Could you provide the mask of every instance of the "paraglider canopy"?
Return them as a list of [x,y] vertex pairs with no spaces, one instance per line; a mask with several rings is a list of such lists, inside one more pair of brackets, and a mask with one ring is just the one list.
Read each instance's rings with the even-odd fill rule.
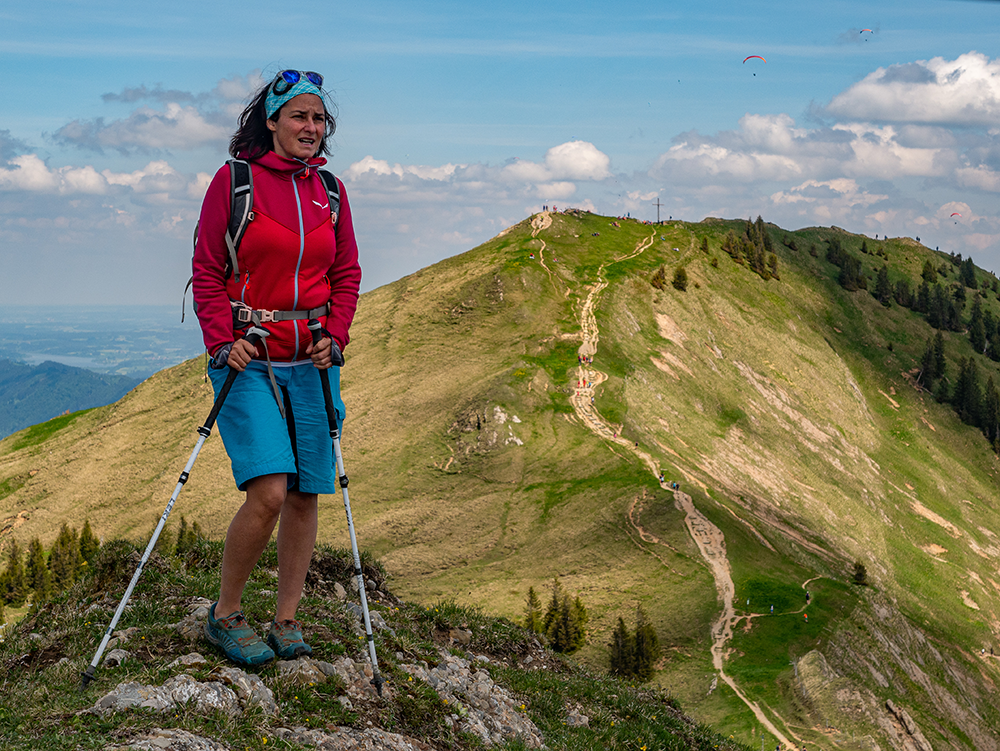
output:
[[962,214],[957,212],[953,212],[950,216],[953,217],[957,216],[961,217],[962,215]]
[[766,61],[762,56],[756,55],[750,55],[743,60],[744,65],[746,61],[752,59],[759,59],[766,63]]

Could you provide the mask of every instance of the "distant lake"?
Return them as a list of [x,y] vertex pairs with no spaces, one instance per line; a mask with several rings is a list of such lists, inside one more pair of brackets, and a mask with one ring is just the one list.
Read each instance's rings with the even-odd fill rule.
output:
[[164,368],[172,366],[203,353],[201,331],[196,318],[191,312],[189,299],[184,323],[180,322],[181,306],[0,306],[0,357],[35,365],[47,360],[96,372],[144,378]]

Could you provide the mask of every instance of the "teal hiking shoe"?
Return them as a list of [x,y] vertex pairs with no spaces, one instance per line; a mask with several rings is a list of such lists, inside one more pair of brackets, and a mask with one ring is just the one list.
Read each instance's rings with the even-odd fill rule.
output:
[[267,638],[267,643],[281,659],[292,659],[313,654],[311,647],[303,641],[301,623],[296,620],[284,620],[280,622],[273,620]]
[[211,643],[221,648],[230,660],[241,665],[262,665],[274,659],[275,654],[258,636],[249,625],[241,610],[226,617],[216,619],[215,610],[217,603],[212,603],[204,631],[206,639]]

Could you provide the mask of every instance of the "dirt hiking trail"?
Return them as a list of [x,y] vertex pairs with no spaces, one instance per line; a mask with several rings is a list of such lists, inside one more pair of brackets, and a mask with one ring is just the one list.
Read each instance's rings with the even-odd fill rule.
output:
[[[673,489],[675,504],[684,512],[686,527],[712,574],[723,610],[712,627],[712,661],[718,675],[753,713],[761,724],[786,747],[796,746],[800,741],[796,736],[794,743],[779,730],[759,705],[743,693],[732,678],[725,673],[724,665],[728,652],[725,645],[731,639],[736,618],[733,602],[735,592],[722,531],[708,520],[694,505],[690,495]],[[600,293],[609,285],[603,274],[607,266],[636,257],[651,247],[656,236],[655,230],[650,236],[639,242],[632,253],[606,262],[599,267],[596,282],[592,285],[580,311],[581,344],[578,350],[580,360],[571,401],[577,416],[591,431],[602,438],[625,448],[641,459],[665,490],[671,490],[668,481],[661,480],[658,462],[637,443],[627,440],[599,414],[594,404],[597,388],[608,376],[593,366],[600,336],[594,312]],[[532,219],[533,237],[551,225],[551,216],[545,211]],[[629,512],[629,520],[643,542],[658,541],[639,526],[637,514],[633,517],[634,505]],[[667,568],[673,571],[664,559],[647,548],[643,548]],[[543,266],[555,282],[540,253]]]

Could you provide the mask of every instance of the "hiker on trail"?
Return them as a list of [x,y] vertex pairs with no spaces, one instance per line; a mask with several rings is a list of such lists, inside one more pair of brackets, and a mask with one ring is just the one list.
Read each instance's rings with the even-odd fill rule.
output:
[[[247,495],[228,528],[222,562],[220,594],[209,613],[204,634],[236,663],[253,665],[312,653],[295,618],[318,531],[318,493],[334,494],[337,489],[332,447],[319,370],[328,368],[338,420],[343,421],[339,366],[357,304],[361,274],[349,203],[342,183],[335,181],[340,193],[339,212],[318,169],[323,166],[335,125],[319,73],[285,70],[259,90],[241,115],[229,146],[232,156],[249,162],[252,173],[252,217],[233,256],[226,242],[232,204],[230,167],[224,165],[213,178],[203,202],[193,263],[193,291],[205,345],[212,358],[211,378],[217,394],[227,376],[227,366],[240,372],[217,419],[237,487]],[[276,610],[264,643],[242,613],[243,588],[277,525],[278,574]],[[270,333],[256,348],[242,337],[251,319]],[[323,338],[314,346],[306,323],[314,317],[323,325]]]

